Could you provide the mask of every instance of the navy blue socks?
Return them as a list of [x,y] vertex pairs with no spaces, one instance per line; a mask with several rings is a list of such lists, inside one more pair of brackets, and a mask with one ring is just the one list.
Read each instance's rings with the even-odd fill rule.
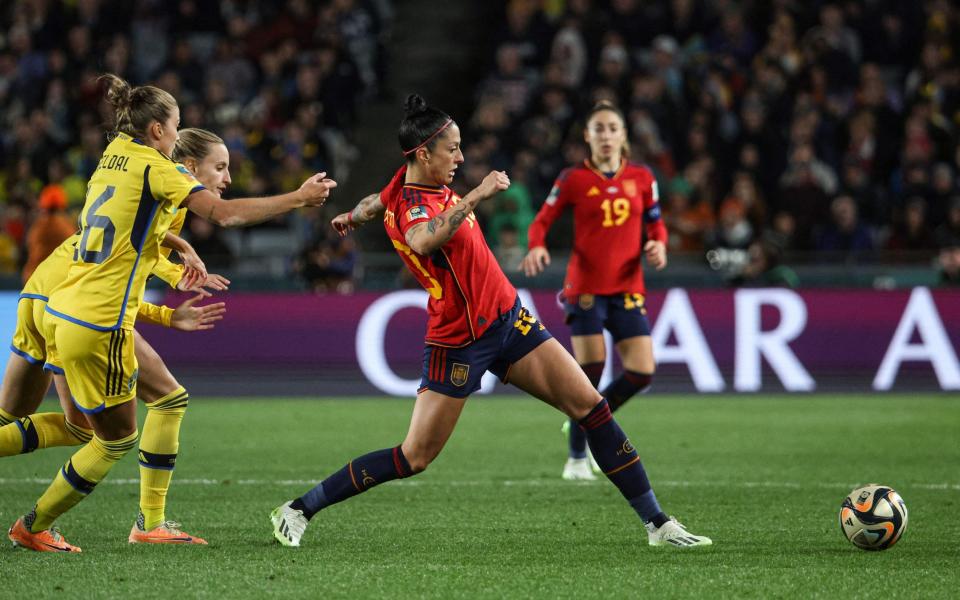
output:
[[646,392],[649,388],[651,384],[653,375],[626,370],[618,378],[610,383],[605,389],[601,391],[601,395],[608,400],[610,409],[613,413],[636,394]]
[[594,407],[592,411],[579,422],[585,433],[595,460],[608,478],[616,486],[645,523],[652,522],[657,528],[668,520],[660,508],[650,484],[639,455],[613,417],[607,401],[604,399]]
[[322,509],[366,491],[375,486],[395,479],[408,477],[414,475],[400,446],[372,452],[355,459],[302,496],[291,503],[291,507],[302,511],[308,520]]

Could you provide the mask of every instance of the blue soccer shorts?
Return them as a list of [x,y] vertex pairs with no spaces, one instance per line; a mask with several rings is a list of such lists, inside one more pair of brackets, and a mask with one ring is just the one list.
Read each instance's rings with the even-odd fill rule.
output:
[[419,391],[427,389],[452,397],[465,398],[480,388],[482,375],[488,370],[507,383],[510,366],[553,337],[542,323],[525,309],[518,298],[511,310],[499,316],[477,340],[465,347],[451,348],[427,344],[424,349],[422,375]]
[[570,326],[574,336],[601,334],[604,329],[610,331],[615,342],[632,337],[650,335],[650,326],[646,316],[645,299],[642,294],[624,293],[625,294],[602,295],[582,294],[564,302],[563,306],[567,322]]

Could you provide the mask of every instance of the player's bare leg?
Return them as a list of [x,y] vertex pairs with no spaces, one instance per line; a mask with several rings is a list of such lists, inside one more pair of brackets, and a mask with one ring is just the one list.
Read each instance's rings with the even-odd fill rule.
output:
[[407,477],[423,471],[439,455],[454,429],[467,399],[447,396],[431,390],[423,390],[418,394],[407,435],[400,446],[376,451],[356,458],[299,498],[285,503],[275,509],[270,516],[275,539],[284,546],[297,547],[310,519],[322,509],[364,492],[377,485],[394,479]]
[[[0,457],[32,452],[43,448],[80,445],[89,441],[93,434],[85,417],[74,408],[63,376],[46,371],[41,363],[33,364],[14,354],[7,368],[0,403]],[[36,413],[38,408],[50,384],[51,376],[55,384],[64,412]]]
[[183,417],[188,405],[189,397],[186,391],[177,381],[156,351],[138,332],[134,330],[135,351],[139,368],[137,392],[139,398],[145,402],[147,411],[139,446],[140,496],[139,513],[128,537],[129,543],[182,544],[207,544],[204,539],[183,532],[178,523],[166,519],[165,510],[167,494],[170,487],[179,446],[179,433]]
[[11,352],[0,389],[0,424],[5,425],[20,417],[24,417],[36,411],[51,382],[51,373],[44,371],[42,363],[31,363],[18,354]]
[[584,429],[596,460],[607,477],[620,491],[644,522],[648,532],[648,542],[652,545],[694,546],[711,544],[709,538],[691,534],[661,510],[636,450],[614,419],[607,403],[591,385],[574,360],[555,339],[549,339],[511,366],[508,376],[510,383],[564,412]]

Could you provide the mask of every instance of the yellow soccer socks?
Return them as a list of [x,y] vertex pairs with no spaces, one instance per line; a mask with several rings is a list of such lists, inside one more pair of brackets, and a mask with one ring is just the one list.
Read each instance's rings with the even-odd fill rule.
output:
[[106,441],[94,435],[91,440],[76,452],[67,462],[57,474],[54,480],[38,501],[33,514],[29,515],[25,523],[32,532],[38,532],[49,528],[56,519],[86,497],[107,474],[116,462],[137,444],[138,431],[134,431],[131,435],[118,440]]
[[[93,434],[92,430],[69,423],[62,413],[39,413],[14,420],[0,427],[0,457],[32,452],[37,449],[53,447],[81,445],[90,441]],[[4,419],[7,414],[0,409],[0,419]]]
[[182,386],[169,394],[148,405],[148,410],[139,447],[140,493],[140,510],[143,520],[140,525],[143,530],[148,531],[164,523],[166,498],[172,477],[178,450],[180,426],[188,404],[189,395]]

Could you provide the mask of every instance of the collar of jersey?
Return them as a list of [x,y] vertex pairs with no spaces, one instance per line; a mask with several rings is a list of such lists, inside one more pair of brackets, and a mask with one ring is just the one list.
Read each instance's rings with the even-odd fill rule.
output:
[[143,141],[138,138],[135,138],[129,135],[122,132],[117,132],[117,137],[137,144],[144,147],[155,151],[164,158],[172,162],[174,160],[168,156],[158,149],[147,146]]
[[424,191],[433,192],[435,193],[442,192],[445,186],[434,186],[426,184],[414,183],[405,183],[403,187],[408,188]]
[[621,163],[612,177],[608,177],[605,173],[601,171],[595,166],[590,158],[584,159],[584,166],[600,177],[605,180],[614,180],[621,176],[625,169],[628,163],[627,158],[621,158]]

